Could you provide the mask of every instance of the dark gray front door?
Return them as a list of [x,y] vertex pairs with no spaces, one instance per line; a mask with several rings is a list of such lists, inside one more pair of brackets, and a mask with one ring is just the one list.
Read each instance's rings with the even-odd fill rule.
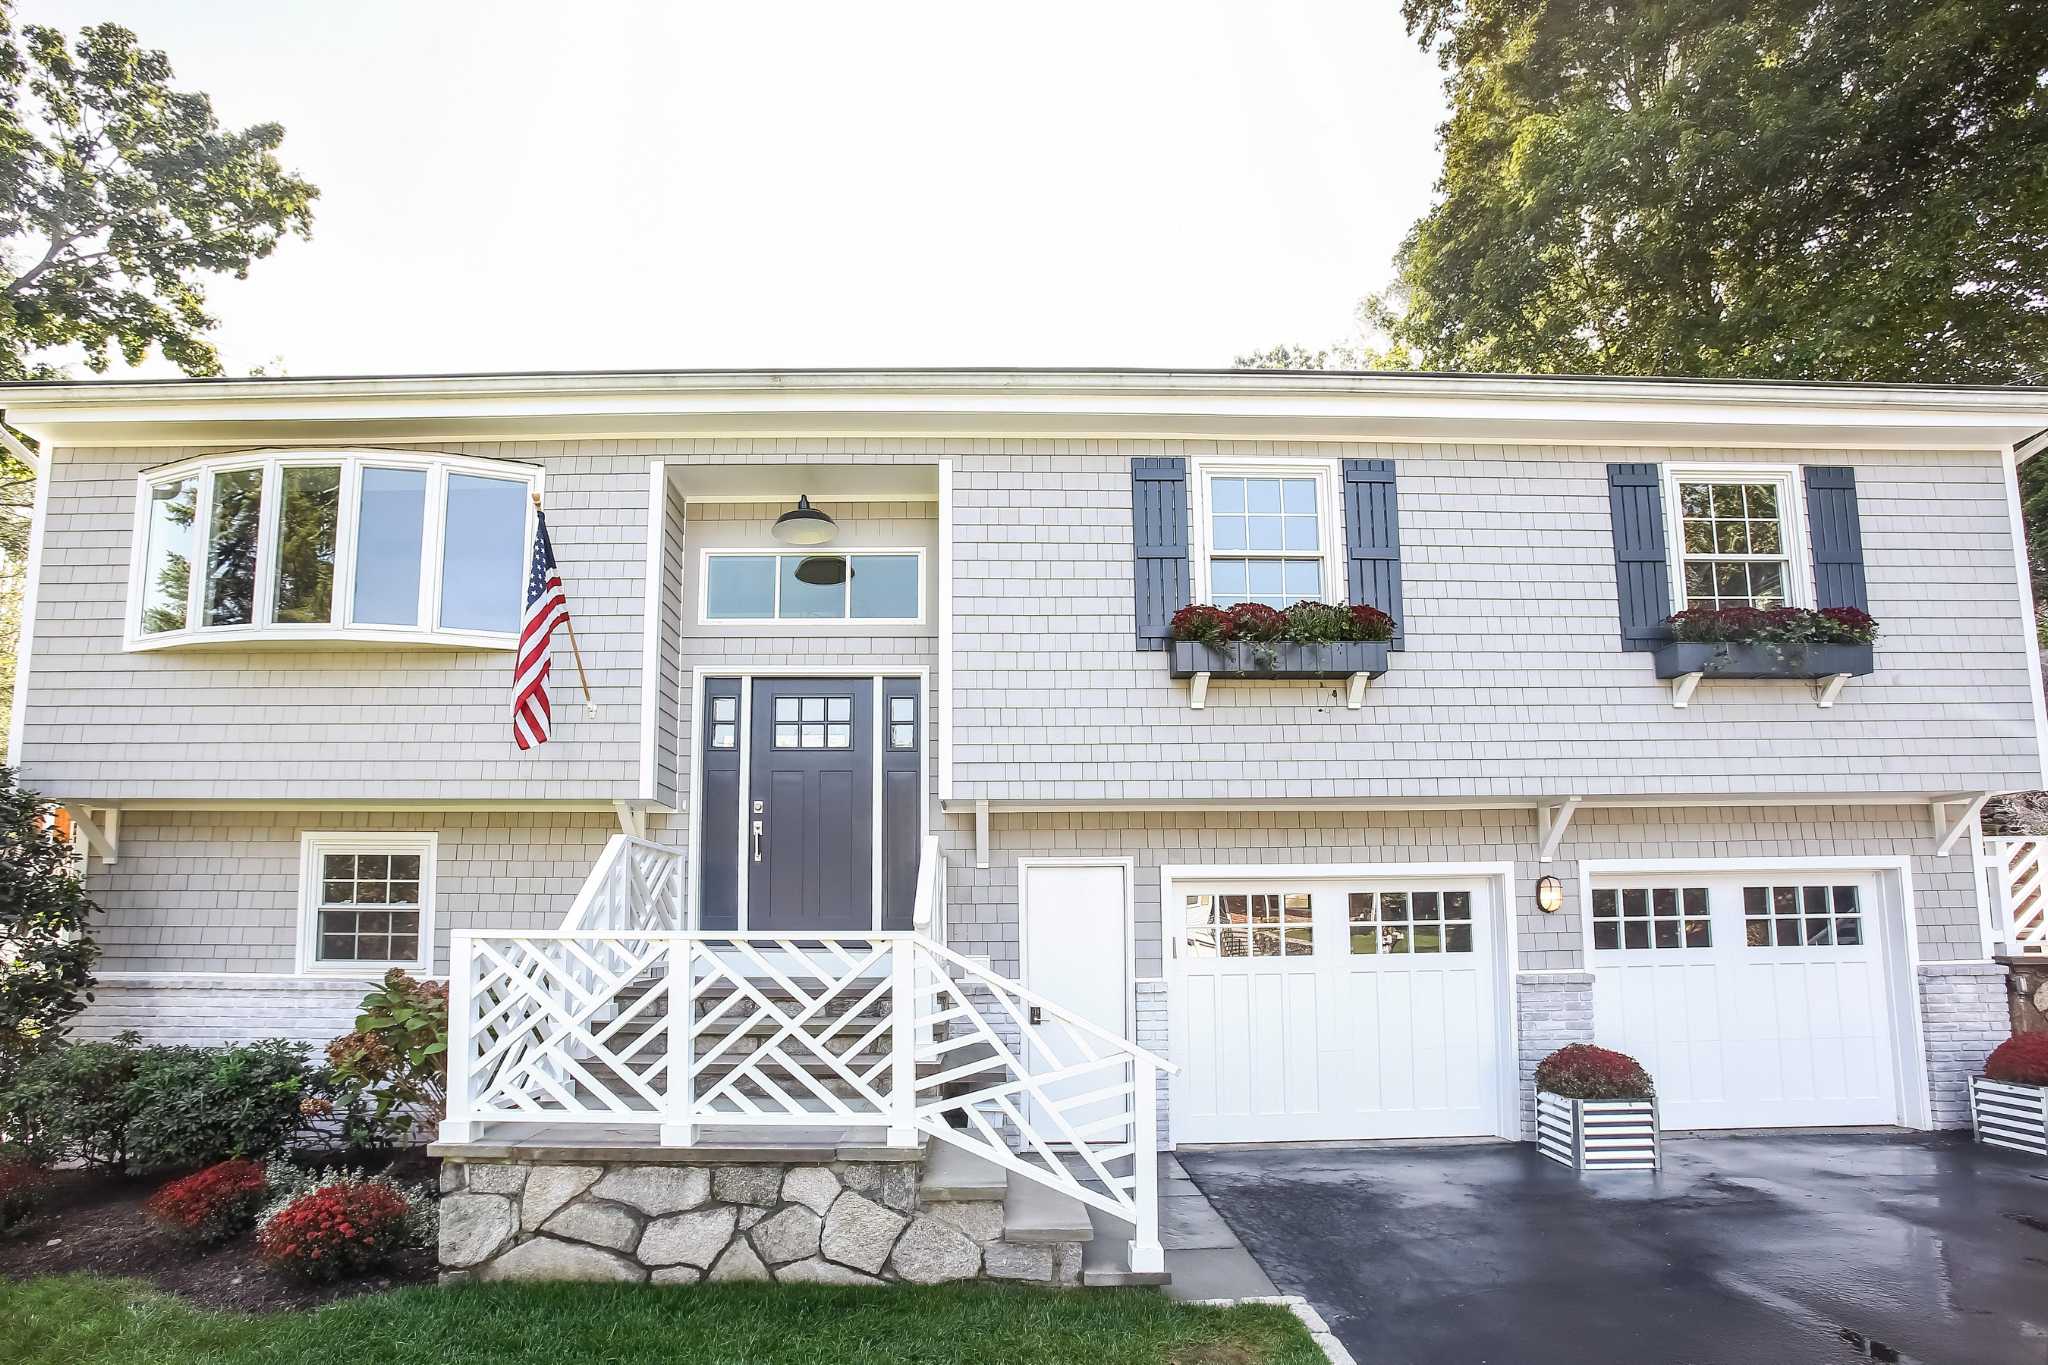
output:
[[874,790],[873,685],[869,679],[763,679],[753,682],[749,793],[742,819],[748,832],[748,928],[755,930],[865,931],[873,927]]

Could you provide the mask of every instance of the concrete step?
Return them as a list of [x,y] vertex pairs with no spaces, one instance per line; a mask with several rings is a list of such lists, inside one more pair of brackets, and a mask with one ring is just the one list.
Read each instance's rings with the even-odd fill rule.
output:
[[1133,1230],[1132,1223],[1093,1207],[1087,1209],[1095,1235],[1083,1248],[1082,1284],[1088,1287],[1120,1287],[1163,1286],[1172,1282],[1169,1272],[1135,1272],[1129,1268],[1129,1242]]
[[932,1137],[928,1141],[920,1188],[921,1199],[936,1202],[998,1201],[1007,1198],[1009,1174],[994,1163],[949,1142]]
[[1004,1202],[1004,1241],[1019,1244],[1035,1245],[1090,1241],[1094,1235],[1088,1207],[1075,1198],[1026,1177],[1008,1173]]

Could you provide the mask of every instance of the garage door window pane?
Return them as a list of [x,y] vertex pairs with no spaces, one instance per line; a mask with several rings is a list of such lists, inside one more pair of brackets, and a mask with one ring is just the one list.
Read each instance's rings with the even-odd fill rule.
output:
[[1186,900],[1186,938],[1189,957],[1295,957],[1313,954],[1312,903],[1307,892],[1192,894]]
[[1350,892],[1347,904],[1350,950],[1354,954],[1428,954],[1472,952],[1471,893],[1467,892],[1408,891]]
[[1711,946],[1711,925],[1706,887],[1665,887],[1657,888],[1594,889],[1592,900],[1593,945],[1596,950],[1705,948]]
[[1746,945],[1752,947],[1811,947],[1860,946],[1863,942],[1858,887],[1852,886],[1806,886],[1744,887]]

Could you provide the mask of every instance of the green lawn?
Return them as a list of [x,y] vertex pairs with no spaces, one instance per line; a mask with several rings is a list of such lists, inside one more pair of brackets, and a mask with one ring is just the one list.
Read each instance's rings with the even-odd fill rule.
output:
[[69,1275],[0,1285],[0,1362],[24,1365],[548,1365],[639,1365],[643,1362],[686,1362],[690,1365],[960,1365],[1077,1363],[1095,1365],[1321,1365],[1323,1357],[1295,1318],[1281,1306],[1253,1305],[1225,1309],[1182,1306],[1146,1290],[1065,1292],[986,1286],[875,1290],[733,1284],[669,1289],[571,1285],[417,1288],[350,1299],[314,1313],[254,1316],[201,1311],[133,1282]]

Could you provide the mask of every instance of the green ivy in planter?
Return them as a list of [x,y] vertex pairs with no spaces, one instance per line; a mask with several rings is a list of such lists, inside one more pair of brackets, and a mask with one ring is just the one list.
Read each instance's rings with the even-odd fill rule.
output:
[[1674,640],[1682,642],[1778,645],[1830,644],[1867,644],[1875,641],[1879,629],[1876,620],[1856,608],[1839,607],[1817,610],[1789,607],[1766,609],[1747,607],[1717,608],[1691,608],[1672,615],[1664,623]]

